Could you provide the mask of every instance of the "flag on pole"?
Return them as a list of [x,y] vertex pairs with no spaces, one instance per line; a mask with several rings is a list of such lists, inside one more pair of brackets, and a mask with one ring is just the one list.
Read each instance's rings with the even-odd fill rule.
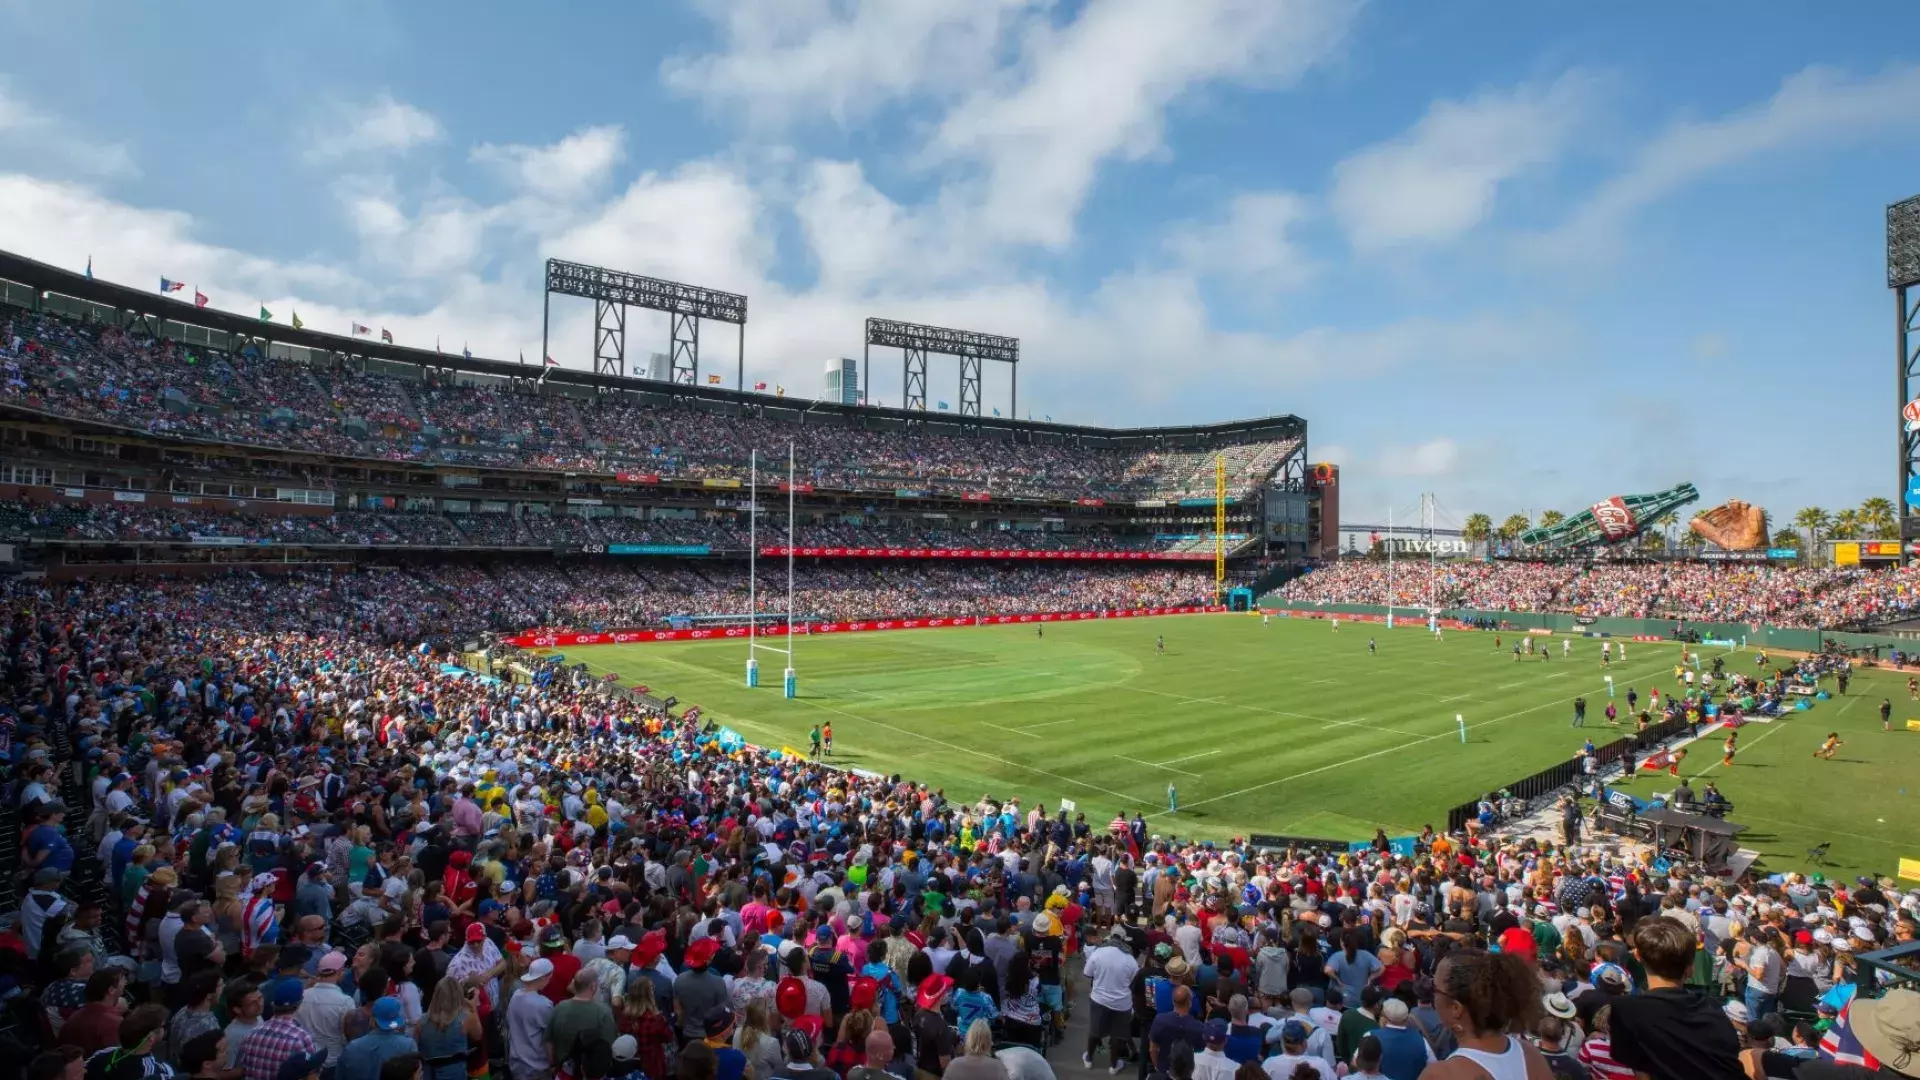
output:
[[295,329],[304,329],[304,324],[297,314],[297,309],[291,312],[291,326]]
[[523,365],[525,364],[524,351],[520,351],[518,357],[518,362]]
[[469,359],[473,358],[470,349],[463,342],[463,357]]
[[768,385],[765,381],[757,381],[754,385],[754,390],[759,391],[765,391]]
[[260,321],[266,322],[271,321],[273,317],[271,312],[263,305],[259,309],[259,313],[258,317]]
[[173,281],[163,276],[160,279],[160,291],[164,293],[171,293],[181,291],[184,287],[184,283]]
[[776,386],[776,396],[780,397],[784,397],[784,386]]
[[207,296],[196,289],[194,299],[194,304],[196,308],[205,308],[210,301]]
[[380,332],[381,338],[384,343],[392,344],[394,340],[393,336],[389,330],[382,328]]
[[950,407],[947,401],[942,400],[937,402],[937,408],[942,411],[949,410]]
[[866,403],[866,398],[864,394],[857,396],[856,404],[864,406]]
[[544,366],[549,368],[559,366],[558,361],[549,355],[544,358]]
[[709,374],[707,377],[707,383],[711,385],[719,385],[722,381],[721,375],[715,374]]
[[86,266],[85,273],[86,278],[90,280],[94,278],[92,259],[91,255],[89,255]]
[[999,418],[1002,414],[1000,409],[996,407],[997,408],[992,409],[992,415]]
[[437,355],[443,355],[441,345],[440,337],[436,334],[436,339],[435,350]]
[[351,324],[351,331],[354,336],[366,335],[371,333],[371,329],[367,326],[355,322]]

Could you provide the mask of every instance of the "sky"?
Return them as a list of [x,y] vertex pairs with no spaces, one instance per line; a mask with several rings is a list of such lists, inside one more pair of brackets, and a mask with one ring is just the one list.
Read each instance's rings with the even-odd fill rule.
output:
[[[1433,491],[1446,519],[1563,509],[1692,480],[1708,504],[1739,497],[1775,514],[1901,495],[1885,443],[1897,425],[1883,207],[1920,190],[1920,6],[1904,0],[1827,5],[1345,0],[710,0],[522,5],[357,0],[301,5],[0,2],[0,247],[142,288],[181,279],[228,311],[298,311],[309,328],[386,327],[403,343],[539,361],[542,260],[565,258],[747,294],[746,377],[817,395],[826,360],[862,354],[863,318],[877,315],[1021,338],[1020,413],[1104,426],[1191,423],[1290,413],[1309,420],[1311,459],[1341,465],[1345,518],[1409,512]],[[561,298],[554,303],[552,356],[569,367],[591,368],[591,303]],[[667,348],[665,317],[632,313],[628,361]],[[876,349],[873,396],[899,402],[899,353]],[[733,329],[713,324],[703,360],[733,379]],[[929,397],[957,402],[956,362],[934,357]],[[1007,373],[988,365],[985,404],[1007,407]]]

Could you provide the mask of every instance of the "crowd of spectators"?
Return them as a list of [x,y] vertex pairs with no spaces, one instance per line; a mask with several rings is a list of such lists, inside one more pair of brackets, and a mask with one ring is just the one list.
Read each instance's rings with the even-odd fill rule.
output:
[[1298,438],[1249,438],[1181,451],[1086,449],[907,431],[867,431],[834,425],[658,408],[629,400],[577,401],[560,394],[414,380],[152,340],[118,329],[87,326],[48,315],[13,314],[0,324],[0,401],[59,415],[112,422],[162,435],[423,463],[607,472],[632,471],[684,479],[747,479],[753,450],[764,464],[785,463],[791,445],[802,477],[817,487],[865,490],[986,491],[1000,497],[1188,498],[1213,495],[1215,450],[1226,453],[1231,489],[1245,492],[1271,479],[1300,446]]
[[[1079,1061],[1170,1077],[1416,1077],[1453,1058],[1496,1076],[1643,1075],[1653,1080],[1920,1075],[1900,1040],[1920,1022],[1920,994],[1854,994],[1874,977],[1853,958],[1872,947],[1915,941],[1920,890],[1902,895],[1891,879],[1719,879],[1681,861],[1545,840],[1423,833],[1409,851],[1386,840],[1340,852],[1183,841],[1130,806],[1112,817],[953,792],[754,748],[684,712],[547,663],[516,685],[443,667],[446,656],[380,634],[379,624],[421,600],[404,581],[232,576],[190,584],[5,585],[6,800],[23,827],[0,857],[27,888],[4,933],[6,981],[40,1018],[3,1033],[31,1077],[398,1080],[618,1078],[1052,1080],[1045,1051],[1073,1009],[1088,1019]],[[1868,1055],[1891,1064],[1878,1073],[1801,1070]]]
[[1775,566],[1682,561],[1635,563],[1538,563],[1517,561],[1443,562],[1409,559],[1390,566],[1382,560],[1348,559],[1319,567],[1283,586],[1281,599],[1312,603],[1385,604],[1414,607],[1463,608],[1486,611],[1555,612],[1584,616],[1743,622],[1788,627],[1866,626],[1912,617],[1920,608],[1920,569]]
[[[354,510],[317,514],[259,514],[127,502],[46,504],[17,500],[0,503],[0,540],[112,540],[189,543],[196,539],[223,538],[282,544],[475,545],[548,548],[555,544],[604,544],[615,543],[705,545],[715,550],[746,550],[751,535],[741,514],[709,514],[699,518],[641,518],[617,515],[476,513],[446,514],[423,512]],[[837,522],[803,524],[793,532],[797,547],[905,547],[1013,550],[1146,551],[1169,549],[1175,543],[1150,532],[1127,533],[1092,528],[1071,530],[947,528],[930,522],[871,520],[860,524]],[[784,544],[788,536],[785,515],[767,515],[757,525],[762,546]]]

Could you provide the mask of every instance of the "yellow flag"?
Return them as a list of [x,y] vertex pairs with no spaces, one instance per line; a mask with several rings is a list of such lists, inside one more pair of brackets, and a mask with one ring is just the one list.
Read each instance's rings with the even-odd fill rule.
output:
[[291,324],[293,328],[298,329],[304,328],[304,324],[298,315],[296,310],[291,313]]

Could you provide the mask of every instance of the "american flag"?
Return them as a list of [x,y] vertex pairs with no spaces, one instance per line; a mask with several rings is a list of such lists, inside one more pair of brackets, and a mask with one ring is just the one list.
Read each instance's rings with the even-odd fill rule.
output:
[[1128,822],[1124,814],[1118,814],[1110,823],[1108,827],[1110,833],[1119,834],[1127,834],[1129,831]]
[[380,335],[383,342],[391,344],[394,341],[393,336],[389,330],[384,328],[380,331]]

